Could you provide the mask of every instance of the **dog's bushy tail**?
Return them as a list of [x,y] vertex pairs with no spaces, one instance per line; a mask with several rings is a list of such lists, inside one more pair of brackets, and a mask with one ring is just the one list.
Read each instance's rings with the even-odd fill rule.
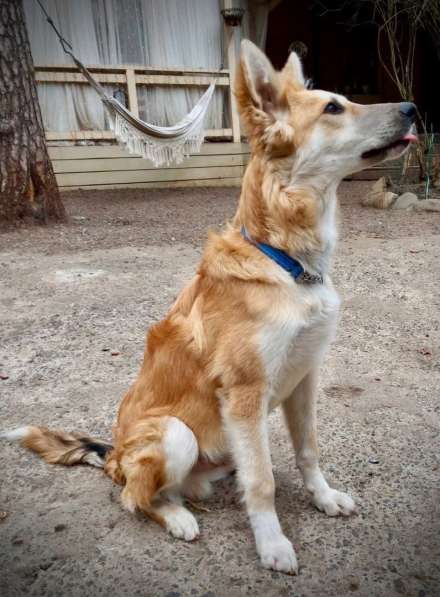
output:
[[50,464],[60,464],[70,466],[78,464],[88,464],[96,467],[103,468],[108,454],[113,448],[111,444],[101,440],[88,437],[83,435],[50,430],[44,427],[26,426],[0,434],[1,438],[11,441],[18,441],[23,446],[38,454]]

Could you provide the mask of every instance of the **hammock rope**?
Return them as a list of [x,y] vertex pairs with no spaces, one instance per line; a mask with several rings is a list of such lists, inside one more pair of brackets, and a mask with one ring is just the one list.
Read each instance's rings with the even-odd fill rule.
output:
[[79,59],[74,55],[72,46],[62,35],[45,9],[40,0],[37,1],[49,24],[54,30],[65,53],[69,55],[82,74],[98,94],[107,110],[111,128],[118,140],[126,146],[130,153],[135,153],[153,162],[155,166],[168,165],[172,162],[179,163],[188,155],[199,152],[204,139],[203,123],[215,88],[215,82],[211,83],[206,91],[192,109],[183,119],[173,126],[163,127],[147,123],[136,117],[122,104],[115,98],[108,95],[103,88]]

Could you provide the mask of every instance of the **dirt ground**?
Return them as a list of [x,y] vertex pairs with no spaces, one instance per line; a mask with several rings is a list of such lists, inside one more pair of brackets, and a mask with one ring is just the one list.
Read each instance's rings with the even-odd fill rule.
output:
[[[118,499],[120,491],[97,469],[51,467],[16,445],[0,444],[0,593],[5,596],[196,596],[213,597],[246,595],[315,596],[359,595],[364,597],[406,595],[421,597],[440,595],[440,493],[439,489],[440,371],[439,214],[368,210],[358,205],[365,184],[352,182],[341,185],[340,241],[334,261],[334,279],[344,301],[338,336],[323,366],[319,411],[322,467],[335,487],[348,489],[359,503],[359,514],[349,519],[329,519],[311,506],[303,489],[279,412],[271,414],[273,459],[277,490],[277,507],[283,527],[296,546],[301,572],[296,578],[260,569],[247,520],[232,478],[218,484],[205,512],[195,512],[201,527],[201,539],[192,545],[173,539],[151,521],[124,513]],[[194,271],[208,227],[216,227],[233,214],[237,189],[77,191],[64,197],[71,223],[50,228],[24,228],[0,234],[0,388],[1,428],[11,428],[27,423],[79,430],[107,439],[120,398],[136,374],[141,361],[146,327],[163,316],[179,289]]]

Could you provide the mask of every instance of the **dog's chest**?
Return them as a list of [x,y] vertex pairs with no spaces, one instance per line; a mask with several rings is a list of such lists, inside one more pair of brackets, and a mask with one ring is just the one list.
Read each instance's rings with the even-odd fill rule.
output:
[[301,296],[291,300],[287,299],[280,304],[275,317],[263,325],[258,340],[267,380],[269,405],[272,409],[289,396],[304,376],[315,364],[319,363],[335,332],[337,318],[339,307],[339,298],[334,289],[326,286],[315,286],[301,291]]

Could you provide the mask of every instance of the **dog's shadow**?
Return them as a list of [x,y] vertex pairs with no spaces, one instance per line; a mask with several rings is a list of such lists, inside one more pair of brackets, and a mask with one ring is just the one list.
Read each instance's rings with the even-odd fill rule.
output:
[[[280,514],[287,513],[294,515],[308,508],[310,502],[307,497],[304,489],[299,478],[296,478],[295,473],[274,470],[276,490],[276,507]],[[224,479],[217,481],[213,483],[213,492],[209,498],[199,503],[202,511],[204,505],[208,511],[223,511],[240,509],[244,509],[242,495],[235,470]]]

